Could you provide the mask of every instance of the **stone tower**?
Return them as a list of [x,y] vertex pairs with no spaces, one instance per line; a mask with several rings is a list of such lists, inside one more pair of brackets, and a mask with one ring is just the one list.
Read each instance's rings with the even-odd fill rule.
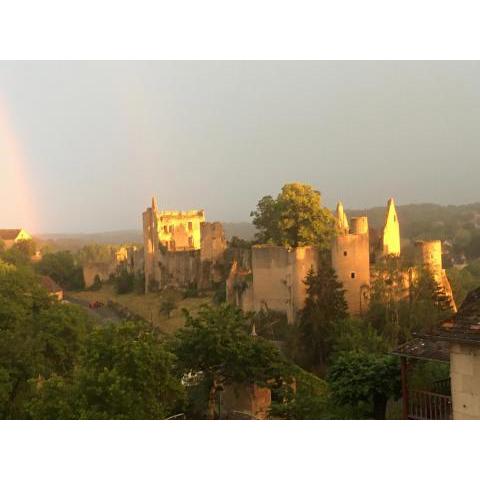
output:
[[347,229],[346,233],[337,235],[333,243],[331,254],[332,258],[332,265],[340,282],[342,283],[345,290],[345,298],[347,302],[349,313],[355,315],[362,314],[366,309],[368,304],[370,284],[370,260],[369,237],[368,221],[367,217],[357,217],[351,219],[352,230],[350,234]]
[[155,197],[152,197],[151,207],[147,208],[142,216],[143,220],[144,253],[144,267],[146,290],[148,292],[149,283],[155,279],[156,267],[156,258],[159,247],[158,236],[158,226],[157,222],[158,214],[158,209]]
[[450,300],[451,306],[455,313],[457,309],[454,299],[452,289],[445,270],[443,269],[442,258],[442,245],[440,240],[435,240],[433,241],[418,241],[414,244],[417,248],[417,252],[419,259],[419,264],[428,270],[431,274],[438,286],[442,288],[444,292]]
[[336,210],[336,214],[337,226],[341,234],[348,234],[349,232],[349,226],[347,217],[344,211],[343,203],[340,200],[337,204]]
[[382,252],[384,256],[392,255],[396,256],[400,256],[400,232],[398,219],[393,197],[388,200],[384,227],[382,237],[382,244],[383,248]]

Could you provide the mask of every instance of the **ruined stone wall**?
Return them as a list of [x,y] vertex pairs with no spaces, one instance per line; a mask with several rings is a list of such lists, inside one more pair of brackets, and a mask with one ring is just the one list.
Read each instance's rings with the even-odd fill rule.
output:
[[158,250],[158,239],[154,222],[154,218],[151,207],[149,208],[142,214],[143,224],[144,252],[144,262],[145,284],[145,291],[148,292],[150,284],[153,281],[159,282],[156,257],[156,253]]
[[456,344],[452,344],[450,348],[450,369],[452,396],[453,417],[455,420],[460,419],[480,419],[480,349],[476,346]]
[[201,257],[202,261],[208,261],[213,263],[222,261],[227,245],[222,224],[219,222],[203,222],[200,227],[201,241]]
[[202,271],[201,267],[200,250],[188,251],[166,252],[158,255],[158,262],[160,274],[159,285],[160,288],[168,287],[183,288],[187,288],[193,285],[198,285],[201,279],[201,275]]
[[233,384],[225,386],[223,394],[223,410],[222,418],[237,418],[237,414],[244,413],[248,416],[251,416],[257,419],[266,419],[271,405],[271,392],[269,388],[256,385]]
[[336,273],[339,281],[342,283],[345,290],[345,298],[347,302],[349,313],[355,315],[364,313],[368,305],[368,295],[370,284],[370,271],[368,221],[366,217],[360,217],[357,219],[352,219],[352,227],[353,231],[362,233],[353,233],[337,236],[334,240],[331,253],[332,259],[332,266]]
[[318,250],[314,247],[300,247],[293,249],[283,247],[267,245],[252,246],[253,307],[256,312],[264,308],[286,313],[289,323],[294,323],[297,312],[304,306],[306,295],[306,287],[304,281],[310,268],[318,269]]
[[156,212],[157,222],[157,236],[162,245],[170,251],[193,250],[200,249],[201,245],[201,225],[205,220],[205,214],[203,210],[194,210],[190,211],[160,211]]
[[114,261],[106,263],[90,263],[83,266],[83,275],[86,289],[92,286],[97,275],[102,282],[109,280],[110,276],[115,274],[117,270],[117,265]]

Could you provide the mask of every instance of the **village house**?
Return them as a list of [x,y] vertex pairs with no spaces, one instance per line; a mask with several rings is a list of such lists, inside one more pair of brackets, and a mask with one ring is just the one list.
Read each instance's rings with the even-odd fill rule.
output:
[[0,242],[3,242],[5,248],[8,249],[19,242],[22,241],[32,240],[32,236],[23,228],[18,228],[16,229],[0,229]]

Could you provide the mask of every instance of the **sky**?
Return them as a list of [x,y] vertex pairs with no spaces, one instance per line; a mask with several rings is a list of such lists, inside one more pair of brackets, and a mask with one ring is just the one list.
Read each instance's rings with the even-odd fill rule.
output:
[[266,194],[276,195],[284,184],[297,181],[311,184],[322,193],[323,203],[332,209],[340,198],[346,207],[358,209],[386,204],[388,197],[394,197],[397,204],[420,203],[460,204],[480,201],[480,62],[326,62],[167,62],[163,61],[141,62],[0,62],[0,228],[23,226],[34,233],[75,233],[141,228],[141,213],[156,194],[160,209],[206,209],[207,221],[247,221],[258,200]]

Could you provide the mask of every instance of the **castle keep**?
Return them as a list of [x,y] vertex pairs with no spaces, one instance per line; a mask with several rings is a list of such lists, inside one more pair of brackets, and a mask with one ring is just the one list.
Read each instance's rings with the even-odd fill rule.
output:
[[147,208],[143,215],[144,259],[145,287],[146,292],[167,286],[207,288],[213,282],[219,281],[218,265],[223,262],[223,255],[226,248],[226,242],[222,226],[219,222],[211,223],[205,222],[205,214],[203,210],[181,211],[158,211],[156,199],[152,198],[151,207]]

